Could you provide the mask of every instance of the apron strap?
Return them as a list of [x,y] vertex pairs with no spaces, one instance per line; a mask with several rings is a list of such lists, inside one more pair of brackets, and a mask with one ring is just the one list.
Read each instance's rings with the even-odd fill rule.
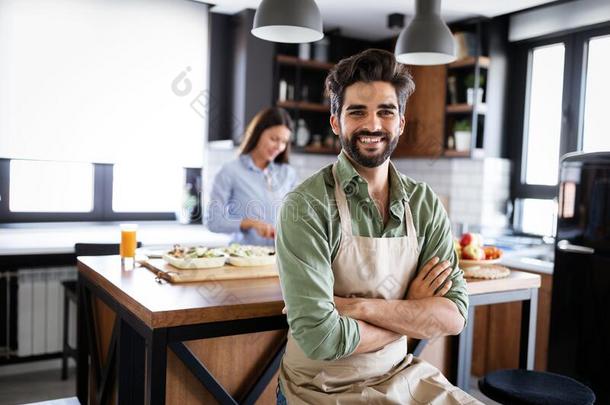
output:
[[342,232],[345,235],[353,235],[351,216],[344,191],[336,175],[336,161],[332,167],[332,172],[335,183],[334,193],[337,206],[339,214],[340,223]]
[[415,229],[412,215],[408,201],[405,201],[404,204],[405,226],[406,232],[407,232],[406,236],[413,239],[417,240],[417,234]]

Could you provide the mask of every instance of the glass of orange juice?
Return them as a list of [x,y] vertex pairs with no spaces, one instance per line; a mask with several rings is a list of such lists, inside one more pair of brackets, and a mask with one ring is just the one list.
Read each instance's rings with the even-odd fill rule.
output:
[[126,261],[128,261],[133,264],[135,261],[137,243],[136,232],[138,227],[137,224],[120,224],[121,236],[120,251],[121,261],[124,265]]

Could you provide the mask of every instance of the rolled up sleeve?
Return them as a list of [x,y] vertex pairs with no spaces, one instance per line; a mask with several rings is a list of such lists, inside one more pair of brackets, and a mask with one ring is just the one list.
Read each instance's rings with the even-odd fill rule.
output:
[[422,266],[433,257],[437,256],[442,260],[450,260],[453,270],[449,277],[452,282],[450,290],[446,293],[444,297],[454,302],[466,323],[467,319],[469,301],[467,291],[466,282],[463,276],[463,272],[459,267],[458,257],[455,251],[449,218],[445,210],[437,196],[428,188],[431,195],[432,205],[432,214],[425,231],[425,239],[419,256],[418,271],[420,271]]
[[323,204],[313,205],[304,194],[294,192],[287,195],[278,218],[276,245],[278,266],[282,291],[287,310],[288,322],[293,337],[302,350],[309,358],[319,360],[332,360],[348,356],[353,353],[360,341],[359,327],[355,319],[340,315],[334,306],[334,278],[331,267],[331,249],[327,232],[327,218]]

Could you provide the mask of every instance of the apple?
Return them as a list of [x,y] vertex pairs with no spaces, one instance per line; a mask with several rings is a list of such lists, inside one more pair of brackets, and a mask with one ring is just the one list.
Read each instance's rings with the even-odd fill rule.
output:
[[473,239],[473,234],[471,233],[466,233],[464,234],[463,234],[460,240],[460,244],[462,248],[470,244],[472,244],[471,243]]
[[475,243],[471,243],[462,248],[462,259],[471,260],[485,260],[485,251],[479,246]]
[[474,233],[467,233],[463,234],[459,244],[463,247],[462,248],[468,245],[473,244],[477,246],[482,247],[483,243],[482,237],[480,234]]

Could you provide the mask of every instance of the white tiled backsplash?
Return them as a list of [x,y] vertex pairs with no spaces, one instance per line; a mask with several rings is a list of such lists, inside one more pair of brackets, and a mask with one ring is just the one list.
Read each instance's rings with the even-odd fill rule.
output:
[[[509,183],[511,168],[509,159],[495,158],[473,159],[454,158],[428,159],[401,159],[392,159],[399,171],[416,180],[425,182],[433,189],[444,203],[452,223],[498,228],[507,226],[508,222],[504,211],[509,195]],[[302,181],[321,168],[335,161],[337,156],[292,153],[290,162],[297,171],[299,177]],[[207,201],[213,179],[223,163],[237,157],[237,151],[233,149],[221,149],[209,148],[207,152],[207,164],[204,171],[206,178],[204,190],[204,201]]]

